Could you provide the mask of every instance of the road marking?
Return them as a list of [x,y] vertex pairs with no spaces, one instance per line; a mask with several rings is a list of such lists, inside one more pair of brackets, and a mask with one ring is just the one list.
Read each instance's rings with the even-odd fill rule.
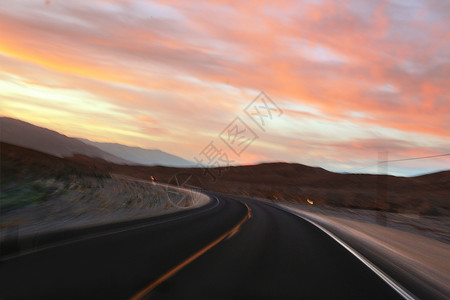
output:
[[320,225],[306,217],[288,209],[277,205],[281,209],[303,219],[312,224],[321,230],[332,238],[352,254],[357,258],[377,275],[386,283],[405,299],[408,300],[414,300],[418,299],[410,292],[405,288],[395,281],[395,280],[385,273],[374,264],[365,257],[343,241],[335,235]]
[[155,281],[151,283],[146,287],[130,298],[130,300],[138,300],[143,299],[147,295],[155,288],[175,274],[187,265],[209,250],[216,245],[226,238],[231,236],[237,233],[242,225],[249,219],[251,218],[251,210],[247,204],[241,201],[240,202],[247,207],[247,213],[245,217],[238,222],[235,226],[208,245],[200,250],[196,253],[160,277]]
[[[136,230],[151,226],[154,226],[183,219],[189,217],[209,211],[217,207],[220,204],[216,196],[216,204],[206,210],[199,211],[194,213],[175,218],[168,219],[158,222],[147,224],[131,226],[118,230],[112,230],[101,233],[87,235],[69,240],[60,242],[50,243],[50,244],[28,250],[21,251],[20,253],[16,254],[7,255],[0,258],[0,262],[3,262],[20,257],[31,254],[50,249],[68,245],[78,242],[85,241],[91,239],[97,238],[125,232],[128,231]],[[94,226],[108,225],[108,223],[104,224],[98,224]],[[157,216],[163,216],[162,214]],[[75,230],[80,228],[74,228]]]
[[[229,239],[233,237],[233,236],[239,232],[240,228],[235,228],[227,237],[226,239],[228,240]],[[247,219],[253,218],[252,217],[252,213],[250,212],[252,212],[251,208],[250,208],[243,202],[239,200],[237,200],[243,203],[247,208],[248,212],[247,215]]]

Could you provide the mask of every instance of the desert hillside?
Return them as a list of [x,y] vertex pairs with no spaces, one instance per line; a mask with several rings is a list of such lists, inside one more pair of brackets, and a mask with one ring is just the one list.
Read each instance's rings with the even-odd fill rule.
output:
[[[157,176],[160,182],[176,183],[175,175],[180,182],[188,179],[187,184],[201,188],[215,191],[270,199],[275,201],[282,200],[304,203],[309,199],[316,205],[382,210],[392,212],[450,216],[450,170],[416,177],[382,176],[362,174],[340,174],[298,164],[275,163],[225,168],[208,169],[209,174],[204,174],[204,170],[196,168],[176,168],[156,166],[133,166],[114,164],[100,159],[79,155],[66,158],[60,158],[17,146],[1,143],[1,154],[2,183],[4,177],[22,178],[32,174],[43,176],[67,176],[73,174],[80,176],[95,176],[108,177],[112,174],[119,174],[148,180],[151,176]],[[386,202],[380,205],[377,201],[378,197],[386,193]],[[378,186],[381,176],[383,185]]]

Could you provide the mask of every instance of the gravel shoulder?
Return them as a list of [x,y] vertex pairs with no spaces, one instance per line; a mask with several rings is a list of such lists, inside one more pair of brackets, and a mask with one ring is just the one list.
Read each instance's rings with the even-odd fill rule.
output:
[[[375,255],[392,268],[408,276],[413,280],[431,290],[435,293],[436,297],[444,299],[450,294],[450,249],[448,227],[448,220],[431,220],[414,221],[418,218],[392,214],[387,217],[386,227],[376,224],[375,212],[361,212],[354,210],[339,211],[331,209],[314,209],[308,206],[289,203],[285,203],[281,206],[317,223],[327,229],[353,247],[357,246]],[[419,229],[411,224],[420,224]],[[409,222],[405,222],[405,218],[410,218]],[[435,234],[429,234],[434,228]]]

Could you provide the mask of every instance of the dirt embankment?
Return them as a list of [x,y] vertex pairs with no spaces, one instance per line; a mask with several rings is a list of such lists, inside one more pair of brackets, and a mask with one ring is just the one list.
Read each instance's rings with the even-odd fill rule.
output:
[[2,145],[1,154],[0,239],[6,238],[10,232],[17,233],[12,228],[20,228],[20,234],[28,234],[50,230],[60,230],[66,228],[104,223],[170,213],[181,209],[197,207],[208,202],[209,198],[194,192],[176,189],[144,180],[137,180],[122,176],[112,175],[108,172],[86,164],[80,163],[70,159],[60,158],[23,148],[10,145]]

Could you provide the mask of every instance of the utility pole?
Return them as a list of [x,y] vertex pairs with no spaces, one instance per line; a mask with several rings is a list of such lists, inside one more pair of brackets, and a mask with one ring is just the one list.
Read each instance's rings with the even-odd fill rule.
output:
[[377,224],[385,226],[386,224],[386,217],[385,210],[388,208],[387,201],[388,173],[388,152],[381,152],[381,150],[378,154],[378,168],[377,185],[377,189],[376,207],[377,209],[376,218]]

